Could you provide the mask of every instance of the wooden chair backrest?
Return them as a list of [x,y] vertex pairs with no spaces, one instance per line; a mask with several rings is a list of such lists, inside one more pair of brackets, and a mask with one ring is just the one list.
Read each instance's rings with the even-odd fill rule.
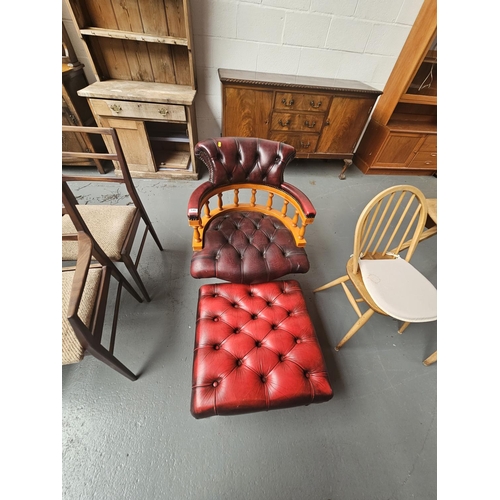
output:
[[409,262],[418,244],[420,235],[424,228],[427,216],[427,207],[423,193],[417,187],[406,185],[397,185],[384,190],[373,198],[363,210],[356,225],[354,238],[353,269],[356,274],[358,270],[358,263],[360,259],[376,259],[393,258],[404,249],[409,248],[404,259]]
[[[124,183],[131,199],[146,224],[156,240],[157,238],[150,219],[139,196],[131,176],[126,159],[121,146],[116,130],[112,128],[76,126],[68,126],[62,125],[62,132],[76,132],[88,134],[99,134],[102,136],[110,136],[114,152],[107,153],[75,152],[62,151],[62,158],[88,158],[109,160],[118,162],[119,166],[119,170],[122,177],[115,176],[111,177],[104,176],[70,175],[62,174],[63,188],[65,183],[69,193],[69,187],[67,183],[72,181]],[[76,198],[72,197],[72,201],[77,204]],[[73,224],[76,219],[72,216]],[[106,143],[109,151],[109,142]],[[94,240],[94,246],[96,245]]]
[[[150,221],[133,182],[116,130],[112,128],[95,127],[73,126],[62,125],[62,132],[75,132],[87,134],[98,134],[102,136],[110,136],[113,152],[103,153],[97,153],[77,151],[62,151],[62,159],[87,158],[109,160],[118,162],[121,177],[92,176],[84,175],[67,175],[63,174],[63,181],[109,182],[124,183],[130,197],[144,219]],[[108,140],[106,144],[109,150],[110,143]]]

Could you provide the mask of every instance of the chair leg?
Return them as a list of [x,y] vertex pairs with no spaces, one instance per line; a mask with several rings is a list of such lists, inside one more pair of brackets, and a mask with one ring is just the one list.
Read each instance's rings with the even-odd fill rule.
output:
[[410,324],[410,322],[404,322],[398,330],[398,333],[401,334],[405,331],[405,330]]
[[356,322],[351,328],[341,341],[339,342],[335,348],[337,352],[363,325],[367,323],[367,322],[375,312],[373,309],[368,309]]
[[433,353],[423,361],[424,366],[428,366],[436,362],[437,360],[437,350]]
[[148,293],[138,272],[137,269],[129,255],[122,255],[122,260],[131,275],[142,293],[146,301],[150,303],[151,299]]
[[89,345],[87,348],[88,352],[97,359],[101,361],[114,370],[123,375],[127,378],[133,381],[137,380],[139,377],[132,372],[116,358],[103,348],[99,346],[94,347]]
[[349,280],[348,274],[339,278],[324,285],[313,290],[313,292],[318,292],[337,285],[344,282]]
[[163,248],[159,239],[151,223],[147,224],[149,230],[160,251],[163,251]]

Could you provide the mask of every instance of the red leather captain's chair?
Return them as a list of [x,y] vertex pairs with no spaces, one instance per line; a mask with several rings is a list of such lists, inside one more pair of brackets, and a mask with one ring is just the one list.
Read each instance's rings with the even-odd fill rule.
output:
[[198,143],[195,148],[195,154],[208,168],[209,180],[200,185],[191,195],[188,206],[188,220],[194,231],[191,275],[195,278],[216,278],[234,283],[252,284],[269,282],[291,273],[306,273],[309,269],[309,262],[304,248],[306,226],[314,221],[316,212],[310,200],[297,188],[283,181],[284,168],[295,156],[295,148],[284,143],[255,138],[224,137],[205,140]]

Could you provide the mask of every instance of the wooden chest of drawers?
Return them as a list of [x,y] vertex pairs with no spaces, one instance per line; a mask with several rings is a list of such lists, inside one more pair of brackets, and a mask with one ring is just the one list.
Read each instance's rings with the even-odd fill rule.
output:
[[297,152],[297,158],[338,159],[344,160],[344,167],[339,177],[344,180],[347,167],[351,164],[355,149],[367,122],[371,110],[381,92],[360,82],[221,69],[219,69],[219,77],[222,84],[223,99],[222,136],[259,137],[284,142],[294,146]]

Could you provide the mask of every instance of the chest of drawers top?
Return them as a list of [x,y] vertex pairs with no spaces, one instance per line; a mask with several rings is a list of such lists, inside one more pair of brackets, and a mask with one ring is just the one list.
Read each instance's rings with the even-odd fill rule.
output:
[[286,75],[270,73],[250,71],[223,69],[221,67],[218,71],[221,83],[248,85],[265,86],[272,88],[287,90],[322,91],[337,93],[355,93],[368,94],[378,96],[383,92],[361,82],[353,80],[334,79],[293,75]]

